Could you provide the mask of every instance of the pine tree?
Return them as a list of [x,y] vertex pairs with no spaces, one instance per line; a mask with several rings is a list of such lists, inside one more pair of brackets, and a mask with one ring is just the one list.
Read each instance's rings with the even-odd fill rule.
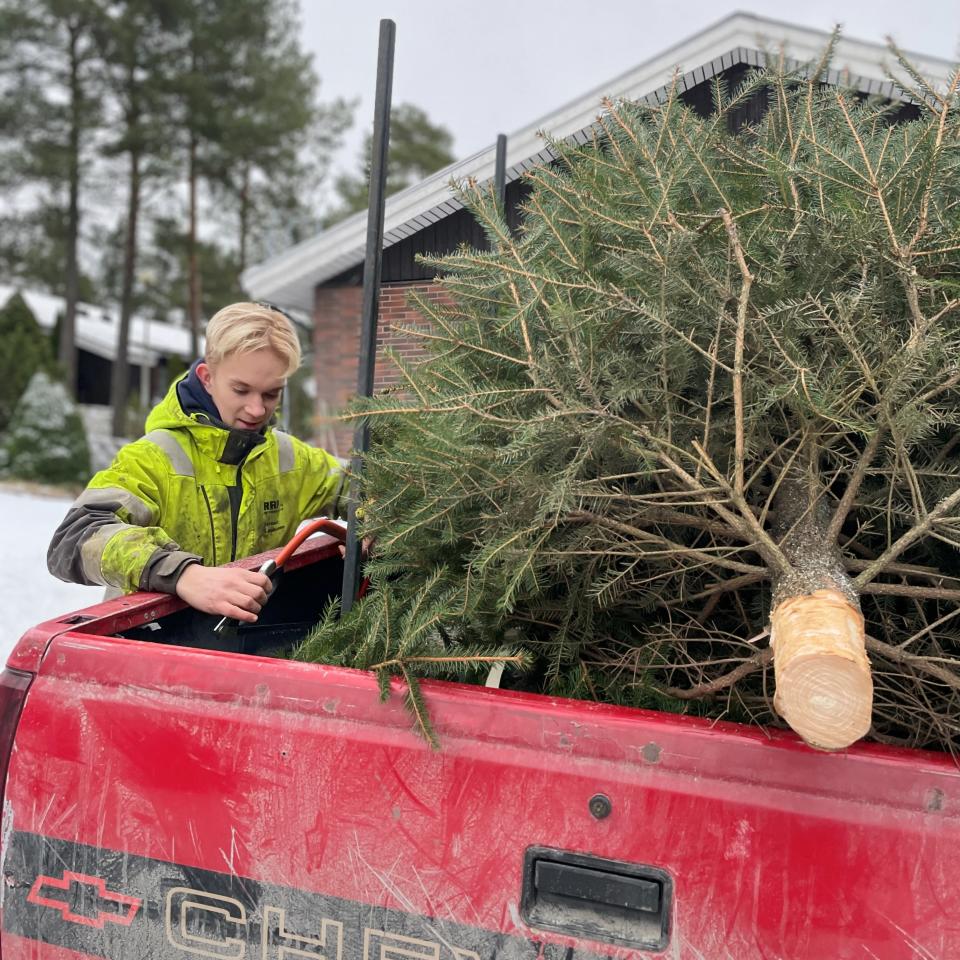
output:
[[212,186],[224,195],[235,215],[239,272],[243,272],[253,256],[262,256],[265,234],[282,231],[288,245],[294,241],[289,226],[305,219],[315,227],[316,213],[312,199],[326,173],[329,162],[351,120],[352,106],[341,100],[322,105],[317,98],[319,81],[308,54],[301,49],[299,12],[290,0],[274,0],[263,8],[263,33],[257,32],[243,50],[236,77],[236,101],[222,119],[222,134],[218,147],[219,159]]
[[[183,232],[178,221],[165,217],[156,217],[151,224],[152,241],[142,258],[144,279],[139,294],[141,309],[148,315],[162,321],[177,311],[187,314],[191,251],[189,234]],[[245,295],[238,282],[238,264],[235,254],[216,243],[200,241],[194,247],[195,264],[200,277],[201,311],[205,316],[211,316],[224,304],[244,299]]]
[[107,6],[99,20],[97,35],[107,83],[119,113],[116,135],[105,145],[104,153],[109,156],[125,156],[127,168],[127,208],[124,226],[123,255],[119,296],[119,318],[117,347],[111,375],[112,432],[114,436],[127,436],[127,415],[129,396],[129,344],[130,326],[135,306],[135,279],[139,249],[139,221],[144,180],[168,166],[168,145],[173,138],[169,115],[171,105],[169,68],[174,42],[171,15],[164,5],[152,0],[123,0]]
[[[731,93],[716,84],[712,116],[699,117],[674,92],[661,104],[608,103],[593,143],[553,143],[558,162],[532,171],[522,232],[512,236],[488,188],[464,184],[465,198],[486,229],[491,252],[460,251],[436,263],[451,303],[416,300],[432,329],[415,331],[433,351],[425,363],[405,370],[405,394],[381,396],[357,407],[375,431],[365,477],[365,531],[378,537],[370,572],[379,588],[340,622],[328,617],[300,654],[416,678],[423,658],[517,647],[536,662],[523,684],[542,691],[771,723],[781,715],[815,746],[838,747],[860,736],[953,749],[960,729],[960,534],[960,259],[960,128],[956,77],[947,92],[936,91],[906,64],[916,85],[909,104],[877,102],[820,83],[830,54],[804,72],[760,71]],[[730,132],[758,97],[770,105],[760,122]],[[795,650],[796,631],[818,621],[817,648]]]
[[177,0],[173,14],[179,38],[179,61],[172,87],[180,105],[176,112],[186,173],[188,200],[188,317],[195,354],[198,349],[203,298],[200,264],[201,239],[198,233],[203,184],[225,189],[236,200],[240,221],[240,263],[245,259],[257,195],[270,192],[264,184],[276,167],[278,185],[285,180],[285,199],[289,200],[290,177],[302,172],[304,160],[302,150],[315,118],[330,117],[339,131],[344,119],[338,105],[321,111],[313,101],[317,83],[308,59],[300,50],[295,5],[289,0],[235,0],[228,4],[213,0]]
[[[390,144],[386,188],[386,196],[400,191],[453,162],[453,136],[444,126],[433,123],[423,109],[408,103],[401,103],[391,110],[390,127]],[[367,133],[361,158],[361,171],[357,174],[343,174],[336,179],[335,190],[337,201],[333,210],[325,219],[328,225],[367,208],[372,147],[372,135]]]
[[244,1],[225,5],[211,0],[179,2],[172,7],[179,41],[177,63],[171,89],[178,102],[176,118],[181,135],[179,146],[183,152],[188,199],[187,248],[187,312],[193,355],[199,352],[203,292],[199,263],[200,184],[213,175],[217,165],[216,154],[227,118],[239,102],[234,82],[240,75],[239,66],[243,51],[263,33],[265,5]]
[[44,190],[38,223],[46,227],[50,248],[63,258],[51,271],[55,283],[51,290],[65,297],[65,315],[57,354],[70,392],[76,392],[77,358],[75,339],[76,306],[82,292],[79,253],[82,212],[81,193],[88,175],[94,137],[101,122],[102,95],[100,61],[94,37],[100,10],[95,0],[0,0],[0,94],[5,95],[7,106],[0,115],[0,131],[7,174],[16,184],[39,186]]

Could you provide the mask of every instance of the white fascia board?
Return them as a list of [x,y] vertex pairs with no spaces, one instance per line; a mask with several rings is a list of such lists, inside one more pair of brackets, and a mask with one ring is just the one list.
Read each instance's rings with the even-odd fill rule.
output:
[[[192,360],[189,329],[134,316],[130,325],[128,352],[129,363],[154,366],[161,356],[172,354],[186,360]],[[78,347],[112,362],[116,355],[119,315],[114,308],[104,308],[78,301],[77,308],[75,342]],[[65,308],[64,298],[38,291],[19,290],[41,328],[48,331],[53,330],[58,315],[62,314]],[[19,289],[12,286],[0,284],[0,307]]]
[[[130,364],[153,366],[157,364],[161,356],[174,355],[186,361],[192,360],[189,330],[171,325],[135,317],[131,319],[127,353]],[[76,339],[77,346],[110,361],[116,358],[118,335],[118,316],[111,310],[105,319],[98,316],[77,316]]]
[[[640,100],[669,85],[675,76],[704,67],[739,48],[784,55],[800,63],[818,59],[830,39],[829,33],[744,13],[735,13],[508,136],[506,164],[508,181],[515,178],[545,146],[541,131],[560,141],[592,125],[601,114],[603,98]],[[366,233],[366,212],[360,212],[331,228],[244,272],[242,281],[250,296],[312,313],[315,286],[364,260]],[[450,184],[470,178],[482,183],[493,178],[496,149],[494,144],[385,200],[384,247],[388,247],[408,234],[406,223],[444,204],[455,209],[462,207]],[[841,37],[832,60],[832,69],[848,75],[852,84],[906,77],[885,45]],[[920,73],[935,83],[946,84],[953,66],[949,61],[910,52],[906,54]]]

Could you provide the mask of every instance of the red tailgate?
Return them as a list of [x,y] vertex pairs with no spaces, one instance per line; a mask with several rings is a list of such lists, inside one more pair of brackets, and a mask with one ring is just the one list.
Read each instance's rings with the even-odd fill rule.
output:
[[530,847],[548,851],[544,897],[549,908],[552,861],[567,853],[662,870],[668,909],[666,956],[687,958],[943,958],[960,956],[958,773],[948,757],[867,747],[836,755],[816,754],[785,735],[642,712],[449,684],[424,685],[444,749],[434,753],[413,733],[399,698],[380,705],[374,679],[361,673],[246,656],[177,649],[130,640],[66,634],[54,641],[28,694],[10,766],[4,822],[4,960],[68,956],[58,946],[103,957],[450,957],[638,957],[647,953],[583,941],[533,928],[523,921],[524,864]]

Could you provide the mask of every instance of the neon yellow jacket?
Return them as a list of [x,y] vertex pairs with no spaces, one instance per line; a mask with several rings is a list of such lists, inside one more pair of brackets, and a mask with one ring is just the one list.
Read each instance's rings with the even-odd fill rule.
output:
[[121,448],[110,467],[94,475],[55,533],[48,551],[48,568],[56,577],[69,582],[110,585],[126,592],[142,589],[172,592],[183,569],[192,562],[216,565],[283,545],[292,537],[302,519],[320,515],[340,516],[343,479],[339,462],[329,453],[269,427],[262,436],[214,424],[204,413],[184,413],[175,383],[147,419],[145,436]]

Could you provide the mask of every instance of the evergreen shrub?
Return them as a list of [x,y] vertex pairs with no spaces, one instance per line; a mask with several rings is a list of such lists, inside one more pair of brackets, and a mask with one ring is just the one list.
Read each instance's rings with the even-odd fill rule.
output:
[[13,295],[0,310],[0,414],[0,434],[6,429],[14,410],[32,375],[39,369],[52,372],[54,364],[54,358],[47,336],[39,325],[20,293]]
[[36,371],[15,409],[7,430],[0,440],[0,475],[48,484],[75,485],[86,483],[91,474],[90,457],[84,426],[78,410],[63,384],[54,380],[44,371]]

